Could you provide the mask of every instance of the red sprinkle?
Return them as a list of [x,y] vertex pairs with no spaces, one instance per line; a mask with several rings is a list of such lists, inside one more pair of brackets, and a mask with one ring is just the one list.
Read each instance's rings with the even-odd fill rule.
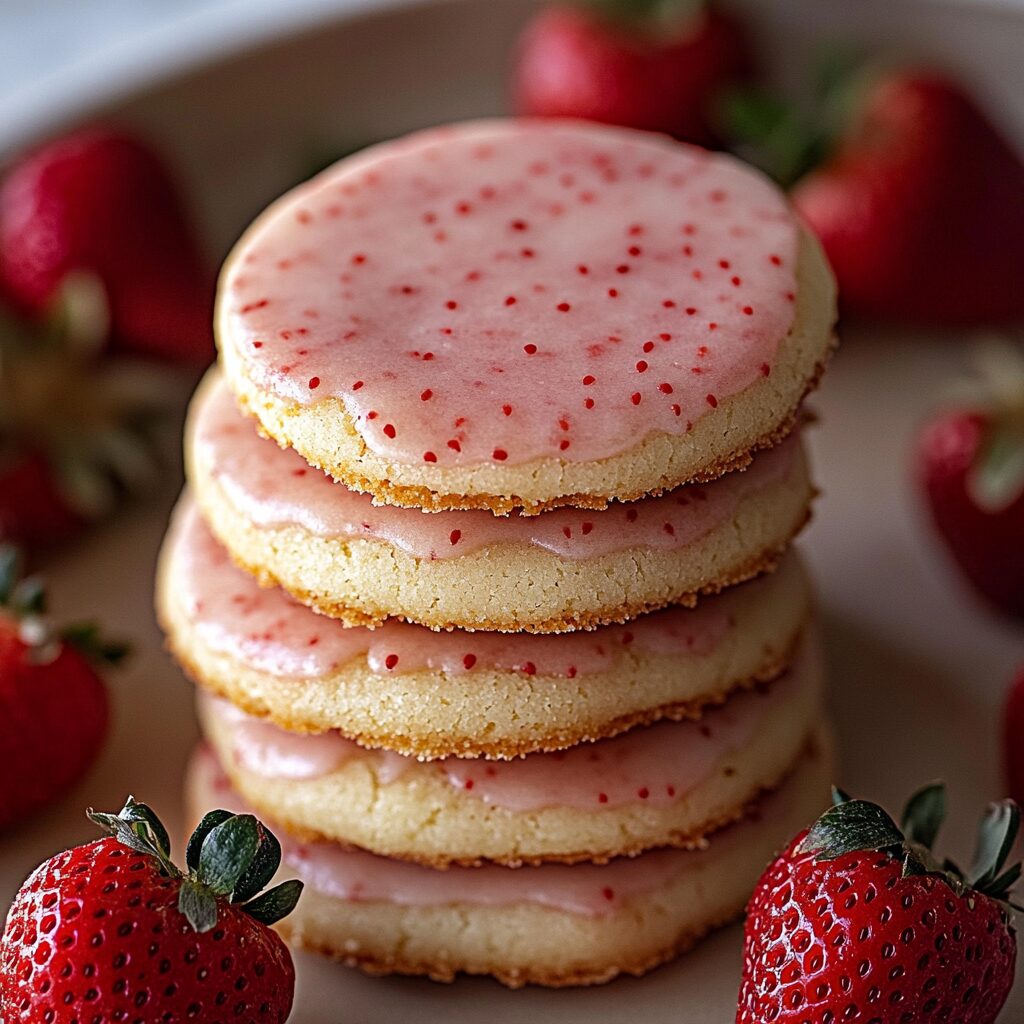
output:
[[495,448],[492,453],[493,458],[498,461],[502,461],[506,460],[508,456],[507,452],[503,449],[499,448]]
[[427,401],[431,399],[433,395],[432,390],[428,388],[421,392],[420,397],[422,401]]
[[659,391],[667,395],[673,393],[673,388],[671,384],[667,382],[663,382],[658,385]]
[[385,660],[385,667],[389,670],[393,670],[399,662],[399,657],[395,654],[389,654]]
[[533,676],[537,672],[535,664],[531,661],[527,661],[522,667],[522,670],[525,674]]
[[636,392],[631,395],[631,400],[632,404],[637,405],[641,404],[642,397],[640,393]]
[[647,787],[641,787],[637,792],[638,797],[641,799],[647,799],[650,795],[649,791]]
[[451,545],[456,545],[460,541],[461,537],[461,531],[457,529],[452,530],[449,537]]
[[612,901],[615,895],[614,890],[610,887],[604,887],[602,891],[603,897],[608,901]]
[[310,379],[308,383],[308,387],[312,390],[318,388],[321,382],[319,377],[314,376]]
[[477,662],[477,658],[475,654],[469,653],[464,656],[463,661],[464,668],[467,670],[472,669]]
[[382,432],[388,437],[393,439],[396,435],[396,429],[392,424],[388,423],[382,428]]
[[506,417],[511,416],[512,412],[512,407],[509,403],[502,406],[502,412]]
[[425,451],[423,457],[424,461],[430,463],[437,463],[437,458],[436,454],[432,451]]
[[607,803],[609,798],[604,792],[598,794],[598,799],[599,803]]
[[706,399],[707,403],[713,408],[717,408],[718,405],[718,401],[715,395],[711,394],[707,394]]
[[638,373],[643,373],[649,368],[648,363],[644,360],[639,360],[636,364],[635,368]]
[[529,355],[535,354],[537,352],[537,348],[536,344],[532,343],[527,343],[523,348],[524,352]]

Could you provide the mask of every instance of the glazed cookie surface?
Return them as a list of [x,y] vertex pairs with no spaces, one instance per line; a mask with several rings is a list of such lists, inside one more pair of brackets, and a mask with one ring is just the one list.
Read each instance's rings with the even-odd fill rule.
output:
[[551,636],[445,632],[393,621],[371,631],[317,615],[279,589],[265,588],[233,564],[186,497],[177,511],[160,560],[156,605],[174,655],[204,688],[288,730],[303,732],[337,730],[364,745],[421,757],[462,756],[508,757],[611,736],[636,725],[695,716],[738,690],[773,679],[788,665],[809,614],[810,597],[807,577],[795,554],[786,555],[776,572],[701,601],[695,609],[675,608],[647,615],[625,626]]
[[821,715],[822,665],[815,643],[807,643],[789,672],[765,687],[735,696],[697,721],[661,723],[606,740],[552,753],[536,753],[511,761],[453,758],[424,762],[384,750],[368,750],[334,733],[301,736],[247,716],[227,702],[207,697],[199,702],[203,731],[236,789],[256,810],[298,835],[355,845],[374,853],[441,867],[490,861],[512,866],[543,861],[600,861],[663,846],[696,847],[708,833],[742,816],[747,806],[787,775]]
[[[285,838],[282,878],[298,875],[307,885],[296,911],[279,926],[293,943],[326,953],[370,972],[420,974],[447,981],[459,973],[490,974],[514,988],[529,983],[556,986],[602,983],[620,974],[641,974],[687,950],[711,930],[739,916],[760,873],[778,850],[825,807],[833,766],[828,735],[820,730],[794,771],[778,791],[764,798],[747,818],[711,836],[707,849],[657,851],[600,865],[546,865],[513,869],[497,866],[436,870],[326,843],[299,844]],[[213,806],[245,810],[244,802],[231,789],[212,755],[205,751],[193,763],[188,786],[189,816],[196,821]]]
[[229,258],[220,283],[216,329],[223,363],[231,387],[269,435],[350,486],[389,503],[427,508],[487,508],[499,513],[567,504],[593,508],[720,475],[788,433],[802,397],[815,384],[830,350],[835,309],[834,283],[817,243],[800,228],[782,193],[757,172],[732,159],[644,133],[567,121],[486,121],[421,132],[350,157],[279,200],[251,227]]
[[662,495],[594,511],[555,509],[539,515],[498,518],[483,510],[427,514],[418,510],[374,506],[370,497],[348,489],[258,434],[252,421],[240,414],[225,383],[213,371],[193,399],[186,436],[186,453],[192,490],[210,528],[237,561],[263,582],[282,586],[301,601],[351,625],[375,624],[396,616],[438,629],[555,632],[621,621],[669,604],[694,604],[699,593],[711,593],[770,568],[807,519],[813,491],[801,442],[797,436],[758,456],[749,468],[704,485],[693,484]]

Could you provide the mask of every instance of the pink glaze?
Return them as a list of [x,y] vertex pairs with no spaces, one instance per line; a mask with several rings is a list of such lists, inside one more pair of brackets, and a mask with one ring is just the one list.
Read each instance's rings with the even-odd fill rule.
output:
[[224,701],[204,698],[210,711],[230,727],[233,756],[243,768],[266,779],[309,779],[322,777],[360,759],[386,783],[399,779],[406,771],[435,772],[456,789],[492,805],[516,812],[552,807],[598,810],[633,803],[667,805],[687,795],[710,777],[720,762],[748,745],[770,710],[795,703],[817,684],[817,662],[810,656],[802,658],[793,671],[769,688],[735,696],[724,705],[707,712],[699,721],[667,722],[629,732],[614,738],[553,753],[536,753],[505,762],[450,757],[423,765],[411,758],[384,751],[368,750],[334,732],[312,737],[287,732],[270,723],[250,718]]
[[676,607],[642,617],[626,626],[610,626],[591,631],[545,635],[454,631],[437,632],[412,624],[390,621],[375,629],[347,628],[339,621],[315,613],[280,590],[261,588],[251,576],[236,567],[208,530],[194,506],[188,502],[176,516],[170,542],[172,546],[170,586],[204,642],[258,670],[282,677],[318,679],[365,655],[370,671],[385,676],[431,669],[455,676],[476,670],[495,669],[545,677],[573,678],[612,670],[624,649],[662,656],[701,657],[711,654],[735,627],[734,609],[754,593],[771,590],[772,579],[765,576],[689,609]]
[[793,318],[798,230],[782,194],[761,175],[727,157],[652,136],[579,123],[492,121],[433,130],[378,147],[336,166],[286,196],[248,233],[229,269],[221,293],[221,338],[244,361],[248,377],[286,401],[308,405],[333,396],[343,403],[370,450],[401,463],[464,466],[493,462],[511,465],[546,456],[577,462],[604,458],[632,448],[651,432],[683,435],[696,420],[769,373]]
[[565,558],[586,559],[637,547],[676,551],[694,543],[717,526],[732,519],[741,499],[788,477],[795,469],[800,441],[795,436],[758,456],[748,471],[730,474],[708,485],[688,485],[664,495],[594,511],[566,508],[531,516],[497,517],[487,510],[424,513],[416,509],[374,505],[371,496],[351,490],[308,465],[300,455],[258,435],[254,424],[240,413],[222,379],[207,394],[193,415],[193,442],[197,455],[215,476],[233,504],[257,527],[274,528],[296,525],[320,537],[380,540],[421,559],[453,558],[502,543],[533,546]]
[[[664,885],[688,871],[702,869],[710,860],[760,842],[769,847],[760,834],[764,823],[774,823],[777,843],[802,825],[806,799],[795,779],[764,800],[757,814],[716,834],[705,850],[664,850],[648,852],[634,858],[618,858],[606,864],[545,865],[512,869],[494,865],[438,870],[329,843],[299,844],[283,838],[284,865],[296,872],[311,889],[325,895],[354,902],[383,902],[407,906],[535,904],[589,917],[600,917],[615,911],[635,896]],[[204,750],[193,766],[211,803],[239,812],[248,810],[241,798],[233,791],[211,752]]]

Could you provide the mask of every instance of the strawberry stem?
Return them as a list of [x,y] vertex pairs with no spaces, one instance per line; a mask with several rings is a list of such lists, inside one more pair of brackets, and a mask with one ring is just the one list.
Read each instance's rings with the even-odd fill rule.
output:
[[122,810],[117,815],[89,810],[87,817],[132,850],[155,857],[165,875],[182,880],[177,907],[197,933],[209,931],[217,924],[219,899],[225,899],[264,924],[271,925],[291,912],[302,892],[302,882],[289,880],[259,895],[278,870],[281,860],[281,847],[275,835],[251,814],[237,814],[221,809],[208,812],[190,838],[186,850],[187,876],[183,874],[170,859],[170,842],[166,830],[152,809],[129,796]]

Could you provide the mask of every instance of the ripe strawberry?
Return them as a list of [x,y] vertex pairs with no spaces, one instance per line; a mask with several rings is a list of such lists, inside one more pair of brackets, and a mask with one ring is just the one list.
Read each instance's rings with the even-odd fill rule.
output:
[[0,945],[0,1007],[8,1024],[116,1022],[147,1024],[196,1020],[207,1024],[284,1022],[291,1011],[295,981],[293,963],[283,941],[269,926],[292,911],[301,891],[301,882],[289,880],[258,896],[280,866],[280,843],[254,817],[215,810],[205,817],[187,844],[185,875],[171,863],[168,834],[150,808],[129,798],[120,815],[90,813],[90,818],[111,835],[58,854],[38,867],[15,897]]
[[0,542],[15,543],[30,552],[68,539],[89,522],[111,512],[125,492],[138,490],[156,480],[159,455],[155,432],[170,397],[166,372],[109,357],[95,358],[107,335],[107,310],[102,286],[95,278],[76,272],[63,279],[40,324],[0,314]]
[[96,274],[107,292],[114,345],[126,350],[189,363],[204,363],[212,357],[212,312],[213,278],[202,257],[176,185],[161,159],[139,140],[110,128],[92,127],[55,140],[17,162],[0,185],[0,277],[9,298],[33,313],[42,313],[69,272],[86,271]]
[[0,457],[0,541],[36,550],[72,536],[83,526],[83,518],[71,508],[58,490],[47,459],[39,451],[17,451],[6,458]]
[[540,12],[528,26],[519,44],[514,71],[515,106],[523,115],[575,117],[666,133],[695,144],[712,145],[717,139],[709,120],[720,91],[748,75],[752,63],[744,31],[731,17],[696,0],[591,0],[571,6],[556,6]]
[[736,1024],[913,1024],[943,1021],[960,1024],[993,1024],[1013,984],[1017,945],[1007,896],[1021,874],[1021,864],[1003,868],[1019,828],[1019,810],[1011,800],[992,805],[982,823],[975,862],[969,873],[934,859],[930,850],[945,815],[944,788],[936,784],[919,791],[907,805],[901,830],[878,805],[836,794],[836,804],[787,848],[762,876],[748,907],[742,980]]
[[1003,720],[1003,753],[1005,773],[1010,794],[1020,804],[1024,799],[1024,669],[1020,669],[1015,677],[1011,685],[1004,709]]
[[793,203],[819,237],[835,271],[844,308],[859,316],[926,326],[968,326],[1024,320],[1024,290],[1020,286],[1020,270],[1024,260],[1024,162],[960,86],[942,74],[904,70],[875,79],[863,96],[855,116],[822,166],[802,179],[792,191]]
[[38,579],[18,579],[18,561],[13,548],[0,546],[0,762],[4,767],[4,783],[0,788],[0,831],[11,826],[58,799],[94,763],[106,736],[108,720],[108,704],[105,686],[93,666],[94,660],[116,661],[125,654],[125,647],[100,643],[94,628],[79,626],[55,632],[43,618],[45,597]]
[[992,385],[1000,390],[985,398],[977,408],[942,413],[925,426],[918,440],[916,458],[918,485],[927,502],[933,522],[965,576],[990,603],[1005,614],[1024,622],[1024,491],[1024,362],[1001,354],[999,362],[991,367]]

